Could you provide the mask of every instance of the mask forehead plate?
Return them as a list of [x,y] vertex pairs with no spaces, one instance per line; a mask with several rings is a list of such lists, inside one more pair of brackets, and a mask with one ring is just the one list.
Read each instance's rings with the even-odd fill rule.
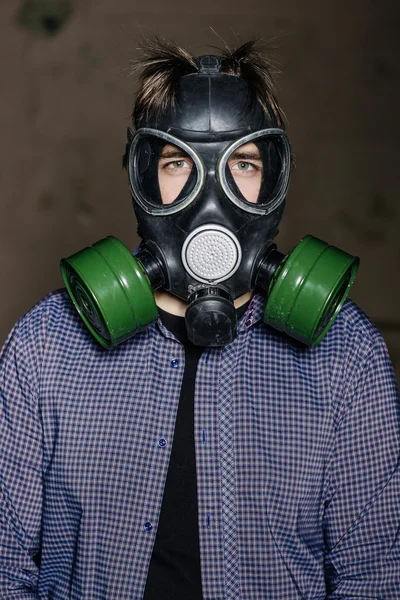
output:
[[225,135],[237,131],[253,132],[268,127],[276,126],[274,115],[265,113],[256,99],[254,93],[245,80],[232,75],[221,73],[208,74],[202,72],[185,75],[179,81],[175,105],[171,105],[162,113],[152,113],[139,125],[165,131],[172,129],[180,137],[179,131],[185,132],[186,137]]

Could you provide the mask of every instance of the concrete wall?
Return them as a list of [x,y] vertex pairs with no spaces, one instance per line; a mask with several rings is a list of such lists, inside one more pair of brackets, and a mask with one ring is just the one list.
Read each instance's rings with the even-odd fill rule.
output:
[[311,233],[362,257],[362,264],[352,296],[384,332],[397,372],[400,377],[400,318],[398,312],[400,247],[399,242],[400,211],[398,197],[400,186],[397,152],[400,124],[398,108],[400,104],[398,10],[391,0],[348,0],[292,0],[204,1],[157,0],[147,3],[119,0],[8,0],[0,5],[1,82],[0,207],[0,342],[16,319],[50,289],[61,286],[57,260],[111,233],[133,248],[138,244],[125,174],[120,165],[136,82],[125,70],[143,32],[174,38],[197,54],[207,50],[206,44],[221,44],[211,27],[232,45],[236,32],[243,41],[256,34],[274,38],[278,50],[271,56],[281,64],[280,99],[289,121],[288,131],[297,157],[297,169],[293,178],[286,215],[278,241],[281,250],[288,251],[305,233]]

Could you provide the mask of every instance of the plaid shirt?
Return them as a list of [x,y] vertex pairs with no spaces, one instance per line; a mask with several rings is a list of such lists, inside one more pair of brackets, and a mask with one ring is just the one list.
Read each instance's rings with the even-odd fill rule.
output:
[[[271,330],[262,322],[263,298],[256,295],[239,323],[237,339],[227,347],[207,349],[202,355],[197,370],[194,428],[198,487],[199,525],[203,593],[206,600],[400,599],[400,546],[399,407],[396,384],[385,346],[377,330],[353,303],[347,302],[330,332],[318,347],[311,350]],[[160,510],[184,368],[184,349],[160,321],[112,351],[105,351],[90,337],[64,292],[54,292],[17,323],[2,352],[0,376],[1,426],[0,451],[0,599],[37,599],[138,600],[142,598]],[[40,572],[32,559],[41,548]]]

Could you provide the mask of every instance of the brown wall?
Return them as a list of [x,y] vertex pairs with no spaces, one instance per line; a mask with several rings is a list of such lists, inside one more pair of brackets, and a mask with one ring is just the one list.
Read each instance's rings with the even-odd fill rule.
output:
[[289,121],[288,131],[297,157],[297,169],[293,178],[286,215],[278,241],[281,250],[288,251],[305,233],[311,233],[362,257],[362,265],[352,295],[383,331],[400,377],[400,318],[398,313],[400,245],[399,240],[400,210],[398,198],[400,169],[397,154],[400,124],[399,21],[395,2],[387,0],[307,0],[252,0],[154,1],[146,3],[123,0],[8,0],[0,4],[1,109],[0,204],[0,342],[16,319],[50,289],[61,286],[57,260],[111,233],[133,248],[137,243],[125,172],[121,171],[120,162],[136,82],[124,71],[142,33],[153,33],[174,38],[197,54],[207,50],[206,45],[221,43],[210,27],[232,44],[235,31],[243,41],[256,34],[274,37],[279,48],[275,56],[281,66],[280,99]]

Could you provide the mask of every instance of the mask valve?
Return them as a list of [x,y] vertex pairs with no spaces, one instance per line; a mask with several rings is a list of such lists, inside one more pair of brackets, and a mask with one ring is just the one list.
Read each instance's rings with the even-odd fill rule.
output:
[[198,288],[189,295],[185,317],[187,331],[189,340],[194,344],[198,346],[219,347],[230,343],[235,339],[237,322],[236,311],[230,293],[221,287],[213,286],[205,286]]

